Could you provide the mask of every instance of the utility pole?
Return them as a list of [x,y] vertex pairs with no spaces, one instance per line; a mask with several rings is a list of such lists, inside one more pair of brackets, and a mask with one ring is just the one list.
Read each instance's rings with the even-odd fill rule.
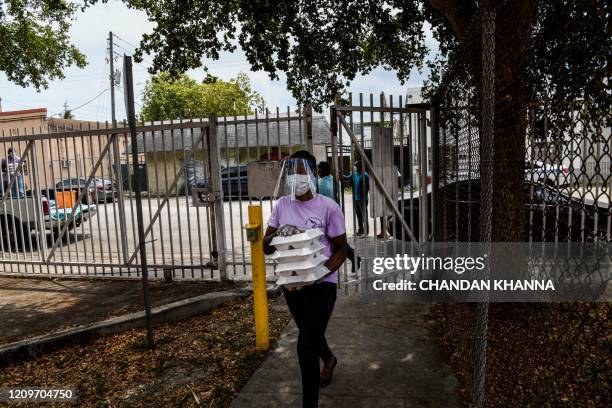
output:
[[[147,333],[147,345],[150,350],[154,347],[154,343],[151,312],[151,304],[148,283],[148,269],[143,217],[142,200],[141,192],[143,187],[141,177],[135,176],[135,196],[137,215],[138,237],[138,245],[139,249],[143,288],[143,292]],[[138,175],[138,154],[137,141],[136,120],[134,108],[134,97],[132,67],[132,57],[123,55],[123,66],[125,82],[123,86],[126,94],[126,112],[128,119],[131,141],[132,166],[134,170],[134,174]]]
[[111,105],[111,119],[112,127],[115,128],[116,126],[115,101],[115,79],[114,62],[113,39],[113,34],[111,30],[108,37],[109,45],[109,54],[110,74],[109,79],[110,77],[110,83]]
[[[120,222],[121,246],[123,258],[123,263],[128,261],[127,233],[126,224],[125,209],[123,191],[123,182],[118,139],[118,134],[113,134],[113,156],[111,161],[109,158],[109,175],[115,174],[116,184],[118,199],[117,198]],[[111,104],[111,125],[113,129],[117,127],[115,108],[115,93],[116,75],[114,66],[113,34],[110,30],[108,39],[109,45],[110,84]],[[114,170],[112,164],[114,161]],[[129,178],[129,170],[128,175]]]

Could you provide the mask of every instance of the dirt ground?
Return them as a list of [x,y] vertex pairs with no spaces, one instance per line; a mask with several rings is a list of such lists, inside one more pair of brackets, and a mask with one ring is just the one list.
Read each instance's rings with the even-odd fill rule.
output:
[[[0,387],[18,388],[27,386],[62,387],[74,386],[75,400],[72,407],[229,407],[232,400],[268,353],[255,350],[255,336],[251,297],[224,304],[208,313],[187,320],[154,326],[155,340],[155,349],[149,350],[144,346],[145,329],[136,329],[55,350],[36,359],[15,363],[0,369]],[[272,296],[269,300],[270,337],[273,343],[290,319],[284,299]],[[30,402],[19,406],[38,407],[39,403]],[[68,406],[56,402],[45,406]]]
[[[112,317],[143,310],[142,284],[139,280],[128,281],[75,280],[63,279],[32,279],[0,277],[0,345],[39,335],[103,320]],[[211,292],[233,289],[235,284],[205,281],[191,282],[176,282],[167,283],[156,281],[150,284],[152,305],[157,306]]]

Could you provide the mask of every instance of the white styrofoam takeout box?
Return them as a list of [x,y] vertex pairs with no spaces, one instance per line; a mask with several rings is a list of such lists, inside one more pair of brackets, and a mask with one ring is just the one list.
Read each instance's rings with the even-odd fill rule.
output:
[[274,246],[277,250],[272,256],[278,263],[276,270],[280,275],[276,283],[288,288],[299,287],[314,283],[325,275],[327,269],[320,267],[328,258],[321,253],[325,246],[319,241],[323,233],[320,229],[312,229],[287,237],[274,237],[270,244]]
[[317,267],[310,269],[308,273],[302,274],[295,276],[285,276],[281,275],[277,281],[276,284],[280,286],[284,286],[288,288],[299,287],[314,283],[315,282],[325,276],[326,270],[325,268],[320,268],[318,265]]
[[280,251],[290,250],[302,248],[313,248],[320,242],[318,238],[324,234],[320,229],[316,228],[314,229],[306,230],[305,232],[286,237],[281,237],[277,236],[273,238],[270,244]]
[[311,259],[318,259],[322,254],[322,250],[325,248],[323,244],[316,240],[314,245],[307,247],[288,250],[277,250],[269,257],[279,263],[297,262]]
[[303,261],[283,263],[277,265],[276,271],[282,276],[291,276],[306,275],[314,269],[329,259],[325,256],[321,255],[316,258],[310,258]]

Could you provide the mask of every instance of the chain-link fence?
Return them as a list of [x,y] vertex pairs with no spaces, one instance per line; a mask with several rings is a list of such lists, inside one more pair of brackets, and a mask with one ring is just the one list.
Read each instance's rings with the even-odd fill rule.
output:
[[[462,40],[449,55],[449,64],[432,99],[437,113],[434,147],[435,241],[449,241],[590,243],[610,241],[612,214],[610,203],[611,177],[611,97],[609,77],[609,24],[610,6],[596,2],[509,1],[492,4],[485,1],[468,27]],[[528,305],[496,304],[489,308],[486,296],[478,305],[441,306],[439,310],[448,329],[443,335],[459,375],[465,399],[476,406],[539,405],[562,401],[569,404],[600,404],[606,392],[600,374],[605,373],[605,354],[609,347],[610,304],[532,304]],[[565,281],[577,277],[561,276]],[[519,399],[508,400],[509,393]]]

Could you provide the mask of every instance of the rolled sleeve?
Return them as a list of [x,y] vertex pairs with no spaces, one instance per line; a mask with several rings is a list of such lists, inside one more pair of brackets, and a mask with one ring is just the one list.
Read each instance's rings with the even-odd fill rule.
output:
[[268,227],[277,228],[279,227],[279,208],[281,204],[281,201],[278,201],[274,206],[270,217],[268,223]]

